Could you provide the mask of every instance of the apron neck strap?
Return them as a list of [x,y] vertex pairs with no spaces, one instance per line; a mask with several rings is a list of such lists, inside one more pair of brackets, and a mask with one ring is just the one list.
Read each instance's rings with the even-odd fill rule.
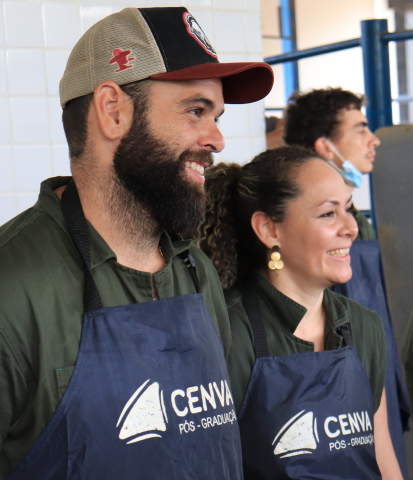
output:
[[347,323],[337,328],[338,333],[342,336],[347,347],[348,346],[354,346],[354,344],[349,323]]
[[[196,270],[196,266],[195,261],[193,257],[190,253],[188,249],[178,254],[178,257],[182,259],[188,269],[195,286],[197,293],[201,293],[201,290],[198,276]],[[172,241],[180,241],[183,239],[175,232],[171,230],[168,234]]]
[[249,280],[245,280],[241,285],[241,292],[245,309],[253,332],[254,349],[256,358],[263,357],[268,357],[269,353],[266,334],[263,321],[259,300],[259,296],[253,282]]
[[77,189],[73,178],[67,186],[63,193],[61,203],[62,211],[68,228],[82,257],[84,265],[85,284],[84,291],[84,309],[86,312],[104,307],[102,302],[95,283],[90,270],[91,268],[90,246],[87,223],[83,211]]

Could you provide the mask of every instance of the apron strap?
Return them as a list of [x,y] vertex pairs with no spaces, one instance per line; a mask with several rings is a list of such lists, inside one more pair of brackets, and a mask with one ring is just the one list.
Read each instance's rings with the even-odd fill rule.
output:
[[[198,276],[196,270],[196,266],[195,261],[193,257],[190,253],[188,249],[178,254],[178,255],[184,262],[188,269],[195,286],[197,293],[201,293],[201,290]],[[171,232],[167,232],[170,237],[172,241],[180,241],[183,239],[176,233],[172,231]]]
[[68,228],[81,254],[84,265],[85,284],[84,293],[84,308],[85,312],[102,308],[103,305],[94,280],[90,271],[91,267],[90,246],[87,224],[83,211],[77,189],[73,178],[67,186],[62,195],[61,208]]
[[347,346],[354,346],[354,342],[353,341],[349,323],[347,323],[337,328],[338,332],[343,338],[346,345]]
[[184,262],[188,269],[195,286],[197,293],[201,293],[201,291],[198,277],[196,271],[196,266],[195,261],[193,257],[189,252],[189,250],[186,250],[177,255],[184,261]]
[[252,281],[247,280],[242,283],[240,287],[244,305],[253,333],[254,349],[256,358],[263,357],[268,357],[269,353],[267,341],[267,336],[265,330],[259,301],[259,297],[255,287]]

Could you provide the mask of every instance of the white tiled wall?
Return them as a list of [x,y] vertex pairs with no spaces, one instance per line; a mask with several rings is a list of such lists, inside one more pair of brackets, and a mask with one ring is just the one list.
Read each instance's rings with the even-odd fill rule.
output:
[[[0,225],[35,203],[41,181],[50,176],[70,174],[68,152],[61,121],[61,110],[58,97],[58,85],[71,49],[79,38],[89,27],[102,18],[127,6],[141,7],[160,6],[187,6],[194,15],[217,50],[221,61],[262,61],[260,14],[260,0],[139,0],[129,3],[124,0],[58,0],[30,1],[8,0],[0,3]],[[220,121],[220,127],[226,139],[226,147],[216,160],[246,162],[265,148],[263,101],[250,105],[227,105],[225,114]]]

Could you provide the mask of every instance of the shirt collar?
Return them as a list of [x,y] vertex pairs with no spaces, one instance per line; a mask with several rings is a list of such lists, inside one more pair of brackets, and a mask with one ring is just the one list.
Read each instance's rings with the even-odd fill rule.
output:
[[[260,272],[256,273],[261,298],[273,314],[278,317],[286,329],[292,334],[296,329],[306,312],[306,308],[285,295],[275,288]],[[348,312],[345,306],[339,301],[339,297],[329,289],[325,289],[323,299],[323,305],[325,310],[328,330],[335,330],[340,326],[349,322]]]
[[[53,177],[42,182],[38,200],[34,208],[50,215],[59,226],[64,230],[67,235],[70,235],[65,222],[61,208],[60,200],[54,192],[58,188],[68,184],[72,177]],[[116,255],[90,223],[88,222],[89,235],[91,252],[91,264],[92,268],[97,266],[112,258],[116,259]],[[164,231],[159,242],[166,262],[188,248],[191,244],[193,240],[186,240],[172,241],[169,235]]]

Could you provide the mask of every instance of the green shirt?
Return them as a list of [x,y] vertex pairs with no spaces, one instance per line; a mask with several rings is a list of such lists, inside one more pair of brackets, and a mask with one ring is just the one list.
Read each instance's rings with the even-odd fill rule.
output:
[[356,240],[372,240],[376,239],[376,235],[374,230],[372,226],[365,216],[361,212],[356,209],[354,209],[353,215],[356,220],[359,231]]
[[[59,200],[53,190],[68,183],[70,177],[48,179],[42,183],[39,199],[35,206],[24,212],[0,228],[0,464],[0,479],[4,479],[13,467],[23,458],[52,417],[66,388],[76,361],[82,329],[84,275],[81,257],[65,225]],[[187,268],[177,254],[188,248],[195,259],[200,285],[208,309],[221,337],[226,353],[230,344],[230,331],[227,311],[219,279],[213,265],[205,255],[189,241],[172,242],[165,233],[160,242],[167,266],[153,275],[128,268],[117,263],[115,254],[89,223],[92,274],[105,307],[152,301],[152,276],[160,299],[197,292]]]
[[402,351],[402,359],[405,369],[405,373],[406,385],[410,401],[410,405],[413,406],[413,311],[409,321],[406,337],[406,341]]
[[[379,407],[385,379],[386,359],[386,341],[381,319],[377,314],[344,297],[326,289],[324,293],[323,305],[326,313],[326,325],[325,350],[334,350],[343,347],[343,339],[336,331],[337,327],[349,322],[356,351],[369,379],[374,398],[375,410]],[[275,356],[310,352],[314,352],[314,344],[297,337],[293,334],[306,311],[304,307],[284,295],[261,275],[257,273],[255,278],[270,355]],[[231,326],[232,343],[228,359],[228,367],[236,409],[239,412],[246,392],[255,362],[252,331],[244,306],[239,288],[236,286],[225,294]]]

